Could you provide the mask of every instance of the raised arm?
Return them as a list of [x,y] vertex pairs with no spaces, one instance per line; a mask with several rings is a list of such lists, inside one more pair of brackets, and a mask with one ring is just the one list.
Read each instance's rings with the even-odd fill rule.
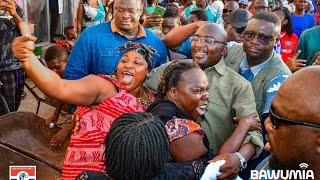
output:
[[[18,28],[20,27],[18,25],[23,21],[19,14],[17,12],[17,7],[14,1],[15,0],[3,0],[3,2],[1,2],[0,7],[3,10],[8,11],[8,13],[12,16],[15,23]],[[19,30],[20,32],[20,29]]]
[[105,98],[112,95],[116,92],[114,85],[109,81],[104,79],[97,76],[91,75],[85,77],[79,80],[66,80],[62,79],[55,73],[41,64],[41,63],[33,53],[34,47],[32,43],[37,38],[30,36],[23,36],[15,39],[12,45],[12,49],[14,54],[20,61],[24,69],[35,84],[40,90],[49,96],[60,101],[64,103],[68,103],[77,105],[88,106],[99,103]]
[[174,50],[181,45],[184,41],[195,33],[200,26],[208,22],[205,21],[200,21],[196,22],[175,28],[172,30],[167,34],[165,36],[163,39],[164,43],[166,44],[169,49],[173,49]]

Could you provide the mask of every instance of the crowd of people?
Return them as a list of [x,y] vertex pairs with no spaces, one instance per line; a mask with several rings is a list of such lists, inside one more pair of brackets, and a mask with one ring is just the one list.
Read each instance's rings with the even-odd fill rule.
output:
[[73,113],[73,122],[62,129],[51,141],[53,146],[58,147],[69,135],[71,138],[62,167],[62,179],[200,179],[205,172],[203,179],[250,179],[253,171],[298,170],[301,163],[308,163],[308,169],[313,171],[315,179],[320,179],[320,117],[319,112],[320,100],[316,94],[319,85],[320,66],[320,32],[319,19],[320,1],[308,0],[238,0],[221,1],[203,0],[171,0],[159,2],[155,0],[117,0],[102,2],[98,0],[80,0],[77,12],[76,25],[65,27],[66,41],[58,42],[47,50],[44,64],[33,54],[36,38],[32,36],[19,36],[19,23],[24,21],[20,8],[11,0],[3,0],[0,4],[0,9],[8,11],[13,19],[0,19],[1,48],[0,71],[0,94],[7,108],[1,108],[0,115],[18,110],[22,95],[25,73],[43,93],[57,102],[57,108],[52,117],[46,120],[47,125],[57,122],[61,110]]

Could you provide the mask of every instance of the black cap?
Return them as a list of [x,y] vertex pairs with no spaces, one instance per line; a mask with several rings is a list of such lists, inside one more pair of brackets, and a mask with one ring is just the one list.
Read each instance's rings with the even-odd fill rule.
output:
[[246,26],[247,23],[252,16],[252,15],[248,10],[244,9],[238,9],[230,13],[226,21],[226,23],[230,24],[234,27],[236,28],[240,28]]

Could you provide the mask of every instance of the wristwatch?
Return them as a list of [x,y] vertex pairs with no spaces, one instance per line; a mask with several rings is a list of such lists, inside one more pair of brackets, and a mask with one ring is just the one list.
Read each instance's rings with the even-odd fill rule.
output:
[[247,166],[247,162],[245,158],[238,152],[233,153],[239,158],[240,162],[240,171],[244,170]]

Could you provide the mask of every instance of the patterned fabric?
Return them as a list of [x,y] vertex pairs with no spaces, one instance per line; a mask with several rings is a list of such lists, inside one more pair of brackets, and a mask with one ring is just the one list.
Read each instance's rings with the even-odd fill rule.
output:
[[152,66],[152,56],[150,55],[154,54],[160,57],[160,56],[157,51],[157,50],[152,47],[142,43],[132,42],[133,41],[129,41],[116,48],[116,50],[125,50],[124,53],[128,52],[129,51],[133,51],[143,56],[146,61],[148,65],[149,70],[151,70]]
[[83,16],[82,31],[86,28],[94,26],[103,22],[104,22],[105,14],[105,12],[104,7],[100,1],[97,1],[98,5],[98,8],[94,8],[87,4],[83,4],[85,11],[84,15]]
[[204,139],[204,133],[199,124],[191,120],[183,119],[179,118],[175,118],[171,120],[169,120],[166,124],[166,129],[169,139],[170,142],[183,137],[194,132],[199,132],[199,133]]
[[[0,72],[5,71],[11,71],[16,70],[21,68],[21,66],[19,62],[13,55],[11,45],[15,37],[19,36],[19,32],[16,25],[15,24],[13,19],[0,18]],[[17,4],[16,6],[16,10],[20,17],[23,17],[23,11]]]
[[[0,94],[3,96],[10,111],[11,112],[17,111],[20,105],[21,100],[21,96],[23,92],[25,80],[26,78],[26,73],[22,70],[24,69],[16,69],[18,70],[10,71],[0,72],[0,80],[3,84],[3,86],[0,90]],[[1,106],[0,109],[0,116],[6,114],[7,112]]]
[[[93,110],[88,107],[78,107],[78,113],[81,120],[80,130],[72,135],[66,154],[63,166],[62,175],[62,179],[74,179],[80,173],[85,170],[94,171],[100,171],[104,172],[105,169],[104,164],[103,155],[105,148],[103,142],[114,120],[119,116],[125,113],[132,112],[141,112],[145,110],[136,98],[123,89],[119,83],[114,79],[105,75],[99,75],[113,82],[120,91],[115,95],[103,101]],[[148,90],[148,94],[152,102],[154,100],[154,96]]]

